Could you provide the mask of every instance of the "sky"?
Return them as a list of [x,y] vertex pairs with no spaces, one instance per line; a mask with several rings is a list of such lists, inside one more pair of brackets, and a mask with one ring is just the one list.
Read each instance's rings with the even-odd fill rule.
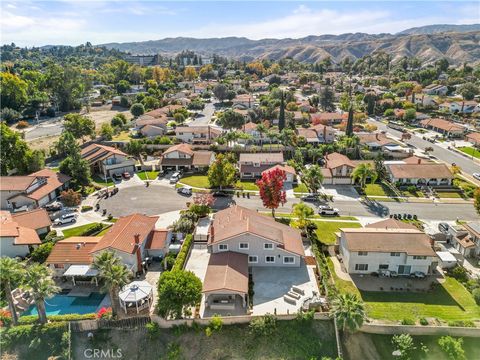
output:
[[458,1],[319,1],[174,1],[96,1],[92,0],[62,1],[18,1],[0,0],[0,43],[14,43],[20,46],[65,45],[78,45],[88,41],[93,44],[153,40],[179,36],[201,38],[236,36],[253,39],[270,38],[298,38],[310,35],[337,34],[352,32],[381,33],[394,33],[411,27],[435,24],[471,24],[480,22],[480,2]]

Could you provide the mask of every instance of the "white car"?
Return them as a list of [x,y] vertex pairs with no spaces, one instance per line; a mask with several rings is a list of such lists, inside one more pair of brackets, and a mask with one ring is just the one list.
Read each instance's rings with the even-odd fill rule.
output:
[[480,173],[473,173],[472,175],[475,179],[480,180]]
[[177,193],[179,193],[179,194],[188,196],[192,195],[192,188],[190,187],[182,187],[177,189]]
[[179,181],[180,177],[180,172],[176,172],[170,177],[170,181],[169,179],[170,184],[174,184]]
[[54,225],[62,225],[70,223],[75,223],[77,215],[74,213],[67,213],[69,214],[65,214],[58,218],[54,221]]
[[319,214],[324,215],[335,215],[335,216],[339,214],[339,209],[330,207],[331,206],[324,205],[323,206],[319,206],[318,209]]

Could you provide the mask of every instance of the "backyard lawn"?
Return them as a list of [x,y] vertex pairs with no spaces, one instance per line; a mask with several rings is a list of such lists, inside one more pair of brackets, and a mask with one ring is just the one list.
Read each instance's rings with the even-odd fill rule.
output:
[[205,188],[209,188],[210,186],[208,179],[208,177],[204,175],[191,175],[193,176],[189,176],[181,178],[179,182],[192,187]]
[[339,222],[335,221],[335,222],[320,221],[315,220],[313,221],[317,226],[316,234],[320,242],[326,245],[331,245],[335,244],[336,240],[335,232],[337,232],[341,228],[360,228],[362,224],[355,222]]
[[472,156],[476,158],[480,158],[480,150],[476,149],[472,147],[460,147],[458,149],[468,155]]
[[67,229],[63,230],[62,231],[64,235],[64,238],[68,238],[74,236],[95,236],[95,233],[91,234],[88,234],[90,229],[92,229],[99,224],[103,225],[102,226],[102,230],[103,232],[104,228],[108,227],[109,225],[98,223],[89,223],[91,224],[87,224]]
[[137,174],[140,179],[145,181],[146,180],[153,180],[157,178],[158,176],[159,171],[141,171],[143,172],[138,172]]

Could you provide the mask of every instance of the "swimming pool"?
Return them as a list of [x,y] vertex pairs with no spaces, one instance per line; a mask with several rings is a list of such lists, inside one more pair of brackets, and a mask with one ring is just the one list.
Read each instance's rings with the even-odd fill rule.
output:
[[[87,297],[70,296],[62,294],[58,294],[50,298],[45,301],[47,315],[81,314],[95,313],[99,310],[99,306],[105,297],[105,294],[97,293],[92,293]],[[23,313],[22,316],[29,315],[38,315],[37,306],[33,305]]]

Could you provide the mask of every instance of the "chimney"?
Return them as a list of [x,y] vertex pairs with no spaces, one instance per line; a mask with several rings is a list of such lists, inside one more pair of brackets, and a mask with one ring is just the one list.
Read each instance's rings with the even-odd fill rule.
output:
[[135,246],[134,251],[136,252],[137,264],[137,271],[139,272],[143,272],[142,261],[140,242],[140,233],[139,235],[138,233],[134,235]]

